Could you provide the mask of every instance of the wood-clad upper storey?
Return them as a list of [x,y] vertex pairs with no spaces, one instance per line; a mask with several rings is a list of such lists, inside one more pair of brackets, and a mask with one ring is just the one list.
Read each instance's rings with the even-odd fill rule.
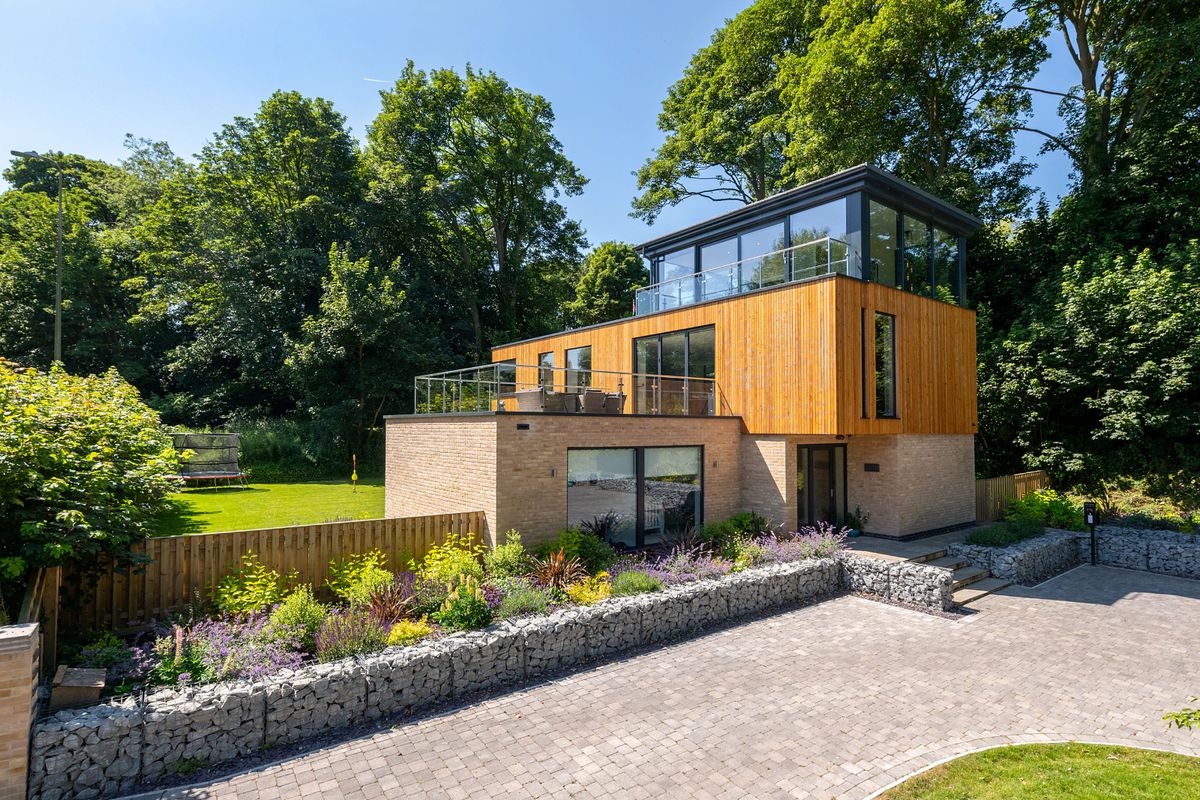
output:
[[[632,373],[636,338],[711,325],[715,330],[715,377],[729,412],[741,416],[748,434],[969,434],[976,433],[975,314],[968,309],[843,275],[829,275],[714,301],[510,344],[493,349],[493,362],[511,360],[531,367],[517,376],[522,383],[536,383],[539,355],[551,351],[555,367],[565,366],[567,349],[591,346],[591,369]],[[876,311],[895,316],[897,419],[879,419],[874,416],[874,327],[862,323],[873,321]]]

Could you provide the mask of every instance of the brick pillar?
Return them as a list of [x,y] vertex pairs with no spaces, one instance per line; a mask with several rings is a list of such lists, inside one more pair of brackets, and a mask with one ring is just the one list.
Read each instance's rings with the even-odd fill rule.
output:
[[31,623],[0,627],[0,800],[20,800],[26,797],[30,734],[35,710],[39,668],[39,647],[38,624]]

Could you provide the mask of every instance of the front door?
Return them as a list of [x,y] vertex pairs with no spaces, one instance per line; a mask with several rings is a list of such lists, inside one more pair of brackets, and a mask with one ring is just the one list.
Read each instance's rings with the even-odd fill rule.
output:
[[797,447],[797,516],[799,524],[814,524],[818,522],[838,523],[844,518],[846,510],[846,496],[844,483],[845,457],[845,445],[802,445]]

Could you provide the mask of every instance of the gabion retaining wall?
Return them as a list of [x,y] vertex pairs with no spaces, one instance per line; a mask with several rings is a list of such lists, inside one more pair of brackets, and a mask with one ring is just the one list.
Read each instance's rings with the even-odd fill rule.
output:
[[[1041,536],[1001,548],[997,548],[959,543],[949,545],[949,552],[967,559],[976,566],[990,569],[993,575],[1017,582],[1032,583],[1053,576],[1079,563],[1089,563],[1091,556],[1090,534],[1086,532],[1048,530]],[[1200,535],[1158,530],[1124,528],[1116,526],[1098,526],[1097,531],[1097,564],[1200,579]]]
[[608,600],[592,606],[567,608],[549,615],[504,622],[482,631],[450,636],[362,658],[304,667],[255,682],[238,681],[153,693],[142,706],[130,700],[56,713],[36,723],[30,765],[30,797],[47,799],[111,797],[189,766],[219,763],[275,745],[297,742],[361,722],[425,709],[443,700],[512,685],[607,655],[671,639],[722,621],[829,594],[843,587],[940,610],[950,606],[950,571],[926,565],[883,561],[845,553],[837,559],[822,559],[750,569],[718,579],[685,584],[662,592]]

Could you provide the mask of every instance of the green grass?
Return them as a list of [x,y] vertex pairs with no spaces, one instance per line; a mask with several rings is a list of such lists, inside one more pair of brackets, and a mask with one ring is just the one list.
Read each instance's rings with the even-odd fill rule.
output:
[[1200,797],[1200,759],[1174,754],[1119,747],[1070,743],[1004,747],[962,757],[917,776],[884,794],[880,800],[1051,800],[1058,798],[1077,800],[1171,800],[1188,797]]
[[251,484],[246,488],[208,488],[188,489],[171,497],[172,507],[158,519],[152,535],[159,536],[267,528],[345,520],[383,517],[384,489],[381,481],[359,481],[357,494],[348,481],[299,483]]

